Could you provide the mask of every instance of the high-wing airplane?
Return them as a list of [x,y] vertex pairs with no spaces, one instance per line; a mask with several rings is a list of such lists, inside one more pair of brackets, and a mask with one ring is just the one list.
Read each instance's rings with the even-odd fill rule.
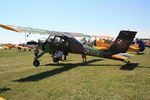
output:
[[[54,62],[58,62],[59,60],[57,53],[58,51],[66,51],[72,53],[81,54],[85,54],[85,50],[86,51],[86,55],[101,57],[111,59],[113,59],[125,62],[125,63],[130,64],[130,61],[126,61],[127,59],[132,57],[132,55],[126,53],[137,32],[133,31],[128,31],[124,30],[120,31],[119,35],[118,36],[112,45],[106,50],[99,50],[93,47],[88,46],[83,44],[75,38],[73,37],[91,37],[91,36],[81,33],[60,32],[54,31],[50,31],[41,29],[37,29],[33,28],[16,26],[6,25],[0,24],[0,27],[6,29],[17,32],[21,32],[37,34],[49,34],[49,37],[44,41],[38,41],[38,48],[42,50],[43,51],[39,54],[35,56],[33,63],[34,66],[39,66],[40,64],[39,60],[38,59],[46,53],[54,54],[53,59]],[[55,51],[56,53],[54,53]]]
[[[101,50],[105,50],[109,48],[113,43],[114,41],[113,42],[114,38],[113,37],[107,36],[99,36],[93,35],[94,38],[95,36],[95,42],[94,40],[95,44],[94,47],[97,49]],[[96,39],[97,38],[99,39]]]

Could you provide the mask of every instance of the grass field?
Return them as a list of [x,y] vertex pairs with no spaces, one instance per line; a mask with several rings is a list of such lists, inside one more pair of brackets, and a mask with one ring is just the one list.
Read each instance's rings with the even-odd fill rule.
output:
[[8,100],[150,100],[150,49],[147,47],[143,55],[135,55],[130,61],[134,64],[130,65],[126,65],[122,62],[113,60],[100,58],[96,57],[92,57],[88,56],[88,63],[82,63],[81,55],[69,54],[68,61],[61,62],[57,63],[53,63],[49,55],[47,54],[40,58],[41,66],[36,68],[32,65],[33,57],[34,59],[33,52],[19,52],[16,50],[0,50],[0,96]]

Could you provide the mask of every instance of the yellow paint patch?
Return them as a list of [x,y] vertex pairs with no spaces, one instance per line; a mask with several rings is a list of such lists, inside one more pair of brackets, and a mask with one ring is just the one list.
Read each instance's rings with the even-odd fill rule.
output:
[[99,50],[105,50],[109,48],[106,47],[94,47]]
[[19,29],[19,28],[7,25],[4,25],[0,24],[0,27],[5,29],[17,32],[22,32],[24,31]]
[[120,56],[116,54],[117,55],[112,55],[112,58],[120,59],[125,60],[129,58],[122,56]]
[[139,51],[140,48],[134,46],[130,46],[128,50],[131,51],[135,51],[135,52]]
[[7,100],[1,97],[0,98],[0,99],[1,100]]

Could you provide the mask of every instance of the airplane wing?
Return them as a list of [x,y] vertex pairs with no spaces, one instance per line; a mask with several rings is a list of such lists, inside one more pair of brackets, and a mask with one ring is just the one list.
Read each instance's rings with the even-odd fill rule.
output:
[[76,37],[92,37],[88,35],[83,33],[79,33],[67,32],[51,31],[42,29],[39,29],[27,27],[16,26],[8,25],[0,24],[0,27],[5,29],[17,32],[30,33],[34,34],[47,35],[64,35]]
[[125,60],[130,58],[134,56],[133,55],[126,53],[117,53],[119,54],[115,54],[111,56],[112,58],[117,59]]

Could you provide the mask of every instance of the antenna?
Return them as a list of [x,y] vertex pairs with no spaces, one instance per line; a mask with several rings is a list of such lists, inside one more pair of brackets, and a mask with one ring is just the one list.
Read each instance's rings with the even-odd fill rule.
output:
[[25,32],[25,44],[27,41],[27,37],[32,33],[26,34]]
[[27,41],[27,36],[25,32],[25,44]]

